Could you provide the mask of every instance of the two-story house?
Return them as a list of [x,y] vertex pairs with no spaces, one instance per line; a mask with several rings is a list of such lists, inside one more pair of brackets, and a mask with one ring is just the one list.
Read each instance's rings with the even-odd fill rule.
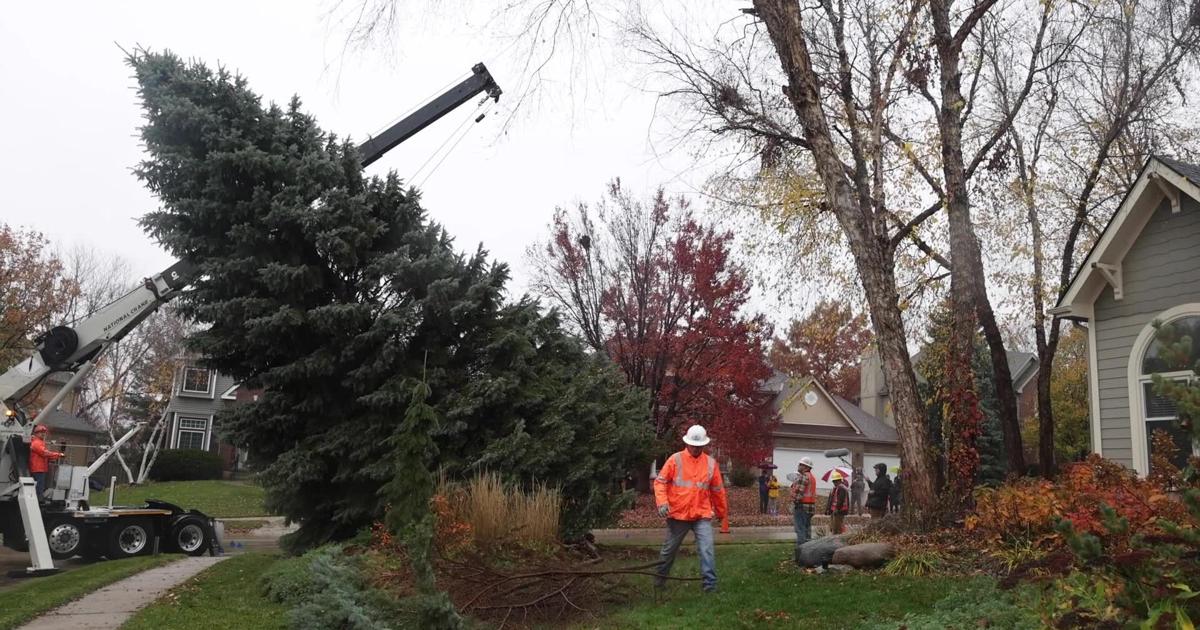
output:
[[217,435],[217,416],[223,410],[237,404],[239,396],[239,386],[232,378],[201,365],[193,359],[186,357],[180,359],[173,382],[172,395],[166,409],[166,437],[164,449],[197,449],[218,453],[224,461],[224,468],[227,472],[241,469],[244,464],[244,457],[234,445],[223,442]]

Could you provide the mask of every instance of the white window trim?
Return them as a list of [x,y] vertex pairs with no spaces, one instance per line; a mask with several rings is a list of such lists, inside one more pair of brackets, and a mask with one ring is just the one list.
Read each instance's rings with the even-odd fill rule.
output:
[[1096,337],[1096,324],[1093,311],[1089,307],[1087,328],[1088,340],[1088,377],[1089,397],[1090,429],[1092,450],[1095,454],[1103,456],[1103,437],[1100,410],[1100,398],[1098,360],[1098,353]]
[[[1129,406],[1131,449],[1134,470],[1140,475],[1145,476],[1149,475],[1149,455],[1146,443],[1146,419],[1144,414],[1143,383],[1150,379],[1141,373],[1145,353],[1154,340],[1156,331],[1153,325],[1156,320],[1164,325],[1185,317],[1200,316],[1200,303],[1189,303],[1176,306],[1166,310],[1154,317],[1145,325],[1133,344],[1127,368],[1127,385]],[[1177,374],[1173,372],[1164,375]]]
[[[175,412],[173,430],[171,438],[171,448],[175,449],[179,448],[179,435],[184,429],[181,428],[181,419],[186,418],[190,419],[205,420],[206,426],[204,433],[204,451],[209,451],[211,444],[211,436],[214,416],[210,415],[206,416],[197,414],[190,414]],[[189,431],[196,431],[192,429],[186,429]]]
[[240,385],[236,383],[229,387],[221,396],[221,400],[236,400],[236,393]]
[[[216,372],[210,368],[206,368],[197,366],[184,366],[180,372],[180,380],[179,395],[193,397],[206,397],[211,399],[213,396],[216,378]],[[186,390],[186,372],[190,369],[207,371],[209,376],[207,389],[203,391],[197,390]]]

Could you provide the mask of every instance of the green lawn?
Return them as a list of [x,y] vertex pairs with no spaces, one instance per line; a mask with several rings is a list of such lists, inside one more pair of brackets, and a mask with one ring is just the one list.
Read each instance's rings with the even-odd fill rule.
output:
[[263,596],[260,581],[262,574],[271,568],[281,557],[274,554],[249,553],[230,558],[211,567],[174,589],[153,604],[143,609],[122,626],[122,630],[223,629],[269,630],[286,628],[286,608]]
[[26,579],[0,590],[0,598],[4,603],[0,608],[0,630],[15,628],[39,615],[112,583],[147,569],[162,565],[180,558],[176,555],[160,555],[99,562],[47,577]]
[[[812,628],[835,630],[845,628],[896,628],[906,613],[927,613],[940,600],[959,591],[988,588],[992,581],[986,578],[942,577],[889,577],[876,572],[814,575],[800,571],[791,563],[792,545],[776,544],[717,547],[717,568],[720,592],[714,595],[703,595],[698,582],[673,582],[656,602],[647,576],[636,583],[640,593],[598,617],[579,624],[579,628]],[[699,565],[695,555],[678,558],[672,574],[679,577],[699,577]]]
[[[954,576],[920,577],[892,577],[873,572],[816,575],[800,571],[790,562],[791,544],[721,546],[717,551],[720,594],[703,595],[697,582],[674,582],[656,599],[647,576],[629,577],[630,595],[604,609],[588,605],[593,615],[571,623],[557,622],[540,628],[681,628],[719,628],[726,630],[757,628],[793,628],[865,630],[885,630],[906,627],[922,630],[1037,627],[1036,618],[1014,617],[1012,605],[989,578]],[[288,610],[264,596],[260,579],[281,557],[273,554],[245,554],[213,566],[135,615],[122,630],[213,628],[285,629]],[[680,557],[672,574],[682,577],[698,577],[698,562],[693,554]]]
[[[264,491],[261,486],[246,482],[214,481],[186,481],[150,483],[139,486],[121,486],[116,491],[114,503],[122,505],[138,505],[149,499],[157,499],[173,503],[187,509],[197,509],[211,517],[247,517],[268,515],[264,505]],[[97,505],[107,501],[107,493],[94,493],[92,499]]]

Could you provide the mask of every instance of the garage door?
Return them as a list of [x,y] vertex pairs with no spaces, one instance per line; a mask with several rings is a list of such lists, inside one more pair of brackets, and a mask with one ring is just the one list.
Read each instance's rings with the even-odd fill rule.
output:
[[821,480],[822,476],[828,471],[837,466],[844,466],[840,459],[824,457],[823,451],[817,451],[781,448],[775,448],[774,453],[774,462],[778,467],[775,472],[783,486],[789,486],[790,482],[786,478],[787,474],[796,472],[801,457],[810,457],[815,465],[813,472],[818,482],[818,490],[823,494],[827,494],[833,484]]

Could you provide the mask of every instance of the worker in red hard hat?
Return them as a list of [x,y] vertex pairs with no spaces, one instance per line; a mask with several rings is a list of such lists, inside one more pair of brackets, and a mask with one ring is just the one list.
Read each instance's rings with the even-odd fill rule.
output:
[[34,429],[30,445],[29,469],[36,483],[36,492],[39,502],[43,500],[43,496],[46,486],[45,480],[50,461],[56,460],[63,457],[65,453],[48,450],[46,446],[45,440],[49,433],[49,427],[39,423]]

